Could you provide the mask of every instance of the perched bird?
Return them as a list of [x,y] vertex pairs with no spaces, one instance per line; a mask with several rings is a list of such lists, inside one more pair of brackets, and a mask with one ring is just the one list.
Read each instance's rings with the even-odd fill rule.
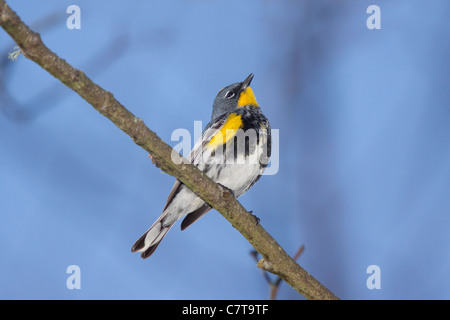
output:
[[[211,120],[204,130],[201,138],[197,141],[188,158],[191,162],[213,180],[232,191],[236,198],[243,194],[258,181],[269,161],[271,150],[271,128],[268,120],[261,111],[250,85],[254,74],[250,74],[244,81],[232,84],[220,90],[214,101]],[[213,208],[177,179],[170,193],[166,204],[161,215],[156,221],[137,241],[132,247],[131,252],[141,252],[141,258],[148,258],[155,250],[161,241],[177,220],[185,217],[181,224],[182,231]]]

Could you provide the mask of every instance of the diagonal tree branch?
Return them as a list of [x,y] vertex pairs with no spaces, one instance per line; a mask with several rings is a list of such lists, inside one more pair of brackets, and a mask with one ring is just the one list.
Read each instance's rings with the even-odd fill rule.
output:
[[0,0],[0,25],[19,46],[24,56],[36,63],[77,93],[98,111],[110,120],[125,133],[132,138],[134,142],[148,152],[162,170],[178,179],[219,212],[247,239],[263,258],[257,265],[277,275],[308,299],[338,299],[334,294],[298,265],[233,196],[229,191],[217,184],[185,159],[181,164],[176,164],[172,161],[173,149],[163,141],[138,118],[129,111],[114,98],[113,94],[103,89],[86,76],[83,72],[73,67],[45,46],[41,39],[40,35],[29,29],[15,12],[11,10],[4,0]]

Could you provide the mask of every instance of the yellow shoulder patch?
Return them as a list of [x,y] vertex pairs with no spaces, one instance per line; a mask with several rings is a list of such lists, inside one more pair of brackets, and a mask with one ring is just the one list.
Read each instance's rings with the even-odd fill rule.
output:
[[242,128],[243,124],[241,115],[233,113],[229,115],[227,120],[222,127],[212,138],[207,145],[214,148],[220,145],[224,144],[230,139],[236,135],[237,130]]
[[242,107],[246,105],[257,106],[258,106],[258,104],[255,97],[252,89],[250,88],[252,87],[247,87],[243,92],[242,91],[238,100],[238,107]]

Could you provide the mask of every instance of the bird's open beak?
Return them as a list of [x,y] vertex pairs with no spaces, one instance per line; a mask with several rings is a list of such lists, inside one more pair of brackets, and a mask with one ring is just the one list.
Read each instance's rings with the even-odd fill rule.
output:
[[252,72],[242,83],[242,89],[243,89],[247,88],[250,84],[254,76],[254,75]]

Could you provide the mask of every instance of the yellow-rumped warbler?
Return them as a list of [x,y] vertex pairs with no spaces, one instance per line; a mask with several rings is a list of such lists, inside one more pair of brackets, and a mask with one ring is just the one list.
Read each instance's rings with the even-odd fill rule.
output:
[[[261,176],[269,161],[271,150],[271,128],[268,120],[261,111],[250,86],[254,74],[250,74],[243,82],[235,83],[228,86],[219,91],[214,101],[211,121],[206,127],[190,154],[187,158],[210,178],[233,192],[236,198],[245,193]],[[151,255],[156,249],[165,235],[180,218],[185,217],[181,225],[182,231],[212,209],[210,206],[177,179],[170,193],[166,204],[161,215],[156,221],[132,247],[131,252],[141,252],[141,257],[145,259]]]

